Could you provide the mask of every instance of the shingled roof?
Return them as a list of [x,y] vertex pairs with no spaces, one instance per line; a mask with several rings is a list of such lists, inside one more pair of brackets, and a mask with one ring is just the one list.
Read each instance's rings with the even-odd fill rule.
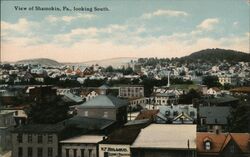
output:
[[[249,142],[250,138],[250,134],[248,133],[219,133],[219,134],[207,132],[197,132],[197,152],[200,153],[211,154],[209,155],[213,154],[215,155],[221,153],[224,149],[229,143],[232,139],[235,142],[243,153],[250,153]],[[210,150],[205,150],[204,145],[204,141],[205,143],[206,139],[210,139],[208,140],[210,141],[212,146]]]
[[64,124],[67,126],[71,126],[69,125],[73,126],[72,125],[78,128],[89,130],[102,130],[115,123],[115,121],[113,120],[104,119],[96,118],[83,117],[79,116],[75,116],[71,118],[64,121]]
[[101,108],[117,108],[128,105],[128,102],[124,100],[123,100],[111,95],[100,95],[96,97],[91,100],[84,103],[76,107],[79,108],[98,108],[96,107]]

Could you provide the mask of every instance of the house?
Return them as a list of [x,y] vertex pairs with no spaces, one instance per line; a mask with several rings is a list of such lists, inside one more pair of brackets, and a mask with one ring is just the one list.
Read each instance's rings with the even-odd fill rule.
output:
[[202,106],[200,107],[199,108],[199,113],[201,128],[203,130],[213,132],[217,130],[221,132],[227,130],[228,120],[229,114],[230,116],[230,111],[231,107],[225,106]]
[[78,136],[67,139],[60,141],[61,149],[61,157],[98,157],[98,143],[103,140],[103,138],[106,136],[102,135],[80,135],[82,136]]
[[110,133],[114,128],[117,121],[108,119],[100,118],[95,118],[78,116],[74,116],[74,117],[64,120],[63,123],[64,125],[69,127],[70,128],[70,132],[73,133],[76,129],[76,134],[74,134],[71,136],[73,137],[77,135],[88,134],[92,134],[101,135]]
[[140,108],[146,104],[147,104],[148,100],[146,97],[142,97],[140,98],[132,98],[128,99],[130,108],[132,111],[140,109]]
[[131,155],[130,147],[133,143],[139,134],[141,129],[144,128],[150,124],[148,120],[136,120],[125,124],[123,127],[115,130],[106,138],[102,141],[100,142],[99,147],[99,157],[119,156],[126,157],[130,157]]
[[24,105],[23,106],[19,106],[8,108],[1,111],[5,112],[3,111],[9,112],[13,112],[13,117],[15,121],[15,126],[17,126],[25,124],[27,120],[28,115],[25,113],[25,109],[28,107]]
[[215,96],[216,98],[216,96],[221,94],[221,90],[217,87],[213,87],[208,89],[206,94]]
[[135,141],[132,145],[131,147],[132,157],[167,157],[169,156],[174,157],[195,157],[196,155],[196,125],[176,125],[156,124],[152,124],[146,127],[147,128],[142,129]]
[[64,93],[64,96],[62,98],[62,100],[69,104],[70,105],[74,105],[81,104],[83,102],[83,98],[74,94],[70,92]]
[[62,133],[65,128],[65,126],[60,123],[58,124],[33,124],[23,125],[15,129],[12,133],[12,157],[44,157],[42,156],[51,157],[55,157],[60,156],[59,146],[58,144],[59,142],[62,138]]
[[57,90],[52,88],[52,86],[46,85],[42,86],[34,86],[34,88],[30,88],[29,92],[29,96],[31,100],[38,101],[46,99],[44,98],[49,98],[53,96],[56,96],[57,92]]
[[248,133],[225,133],[197,132],[197,142],[196,140],[197,146],[197,155],[200,157],[249,157],[250,155],[250,146],[249,148],[250,134]]
[[236,107],[238,103],[239,99],[233,96],[229,95],[217,95],[217,97],[209,97],[203,98],[202,102],[202,106],[229,106]]
[[127,122],[127,112],[128,102],[124,100],[118,98],[111,95],[107,95],[101,94],[93,99],[86,102],[80,105],[76,106],[78,116],[94,118],[100,118],[113,120],[117,121],[118,124],[123,124]]
[[[2,150],[10,150],[11,148],[11,132],[13,128],[14,130],[15,123],[16,125],[14,118],[14,112],[12,111],[4,110],[0,110],[0,148],[2,148]],[[0,151],[1,153],[1,149]]]
[[133,98],[144,97],[144,87],[141,85],[122,85],[121,87],[120,85],[119,93],[119,97],[126,98]]
[[84,96],[86,100],[87,101],[88,101],[94,98],[100,94],[96,91],[94,90],[90,92]]
[[154,100],[156,105],[166,105],[177,104],[178,100],[177,96],[173,93],[157,93],[156,95],[155,93]]
[[142,110],[142,112],[141,110],[139,114],[135,119],[135,120],[139,120],[148,119],[151,121],[155,121],[157,115],[159,111],[160,110]]
[[191,124],[196,123],[197,119],[197,109],[192,106],[194,105],[173,105],[169,106],[159,106],[159,113],[157,114],[156,121],[158,123],[165,123],[182,124]]
[[153,88],[153,92],[152,96],[154,100],[154,103],[157,105],[165,105],[178,104],[178,100],[180,95],[183,94],[183,91],[175,89],[169,89],[168,87],[164,87],[165,86],[161,87],[155,87]]
[[228,84],[233,85],[237,85],[237,77],[232,75],[220,75],[218,76],[219,82],[223,85]]

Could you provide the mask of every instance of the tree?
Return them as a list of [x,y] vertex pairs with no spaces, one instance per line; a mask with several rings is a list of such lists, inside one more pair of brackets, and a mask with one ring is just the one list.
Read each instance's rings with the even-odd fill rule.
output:
[[207,85],[209,87],[207,88],[216,87],[221,87],[221,83],[220,85],[219,80],[217,76],[204,76],[202,81],[203,83],[203,85]]
[[40,102],[35,102],[35,103],[31,105],[30,109],[26,112],[28,112],[29,121],[33,123],[44,124],[54,124],[58,122],[62,121],[68,118],[68,113],[69,107],[62,101],[60,97],[55,97],[51,99],[51,97],[48,99],[44,99]]
[[108,66],[105,71],[108,72],[114,72],[114,70],[112,66]]
[[234,109],[232,109],[231,114],[231,116],[229,118],[229,131],[232,132],[250,132],[250,106],[249,102],[246,102],[239,105]]
[[199,99],[201,96],[201,94],[194,89],[190,89],[188,93],[186,94],[181,95],[179,101],[180,104],[192,104],[194,99]]

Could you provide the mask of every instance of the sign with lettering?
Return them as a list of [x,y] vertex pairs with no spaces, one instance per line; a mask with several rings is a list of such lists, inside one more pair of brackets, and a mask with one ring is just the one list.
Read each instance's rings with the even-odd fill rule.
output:
[[99,157],[130,157],[130,145],[123,145],[107,144],[100,144],[99,147]]

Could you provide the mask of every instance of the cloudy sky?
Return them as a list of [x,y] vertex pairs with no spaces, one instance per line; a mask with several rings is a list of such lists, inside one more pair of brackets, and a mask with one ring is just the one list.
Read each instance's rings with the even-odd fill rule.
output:
[[[23,59],[38,58],[47,58],[54,59],[61,62],[77,62],[101,59],[121,57],[180,57],[202,49],[211,48],[219,48],[232,49],[242,51],[249,53],[249,30],[250,20],[249,9],[250,5],[248,0],[164,0],[153,1],[145,0],[136,0],[117,1],[113,0],[103,1],[63,1],[1,1],[1,52],[3,61],[14,61]],[[48,7],[58,7],[62,9],[64,5],[73,11],[22,11],[15,10],[15,6],[25,7],[29,8],[33,6]],[[74,11],[74,7],[92,8],[96,7],[101,8],[108,8],[110,11]]]

